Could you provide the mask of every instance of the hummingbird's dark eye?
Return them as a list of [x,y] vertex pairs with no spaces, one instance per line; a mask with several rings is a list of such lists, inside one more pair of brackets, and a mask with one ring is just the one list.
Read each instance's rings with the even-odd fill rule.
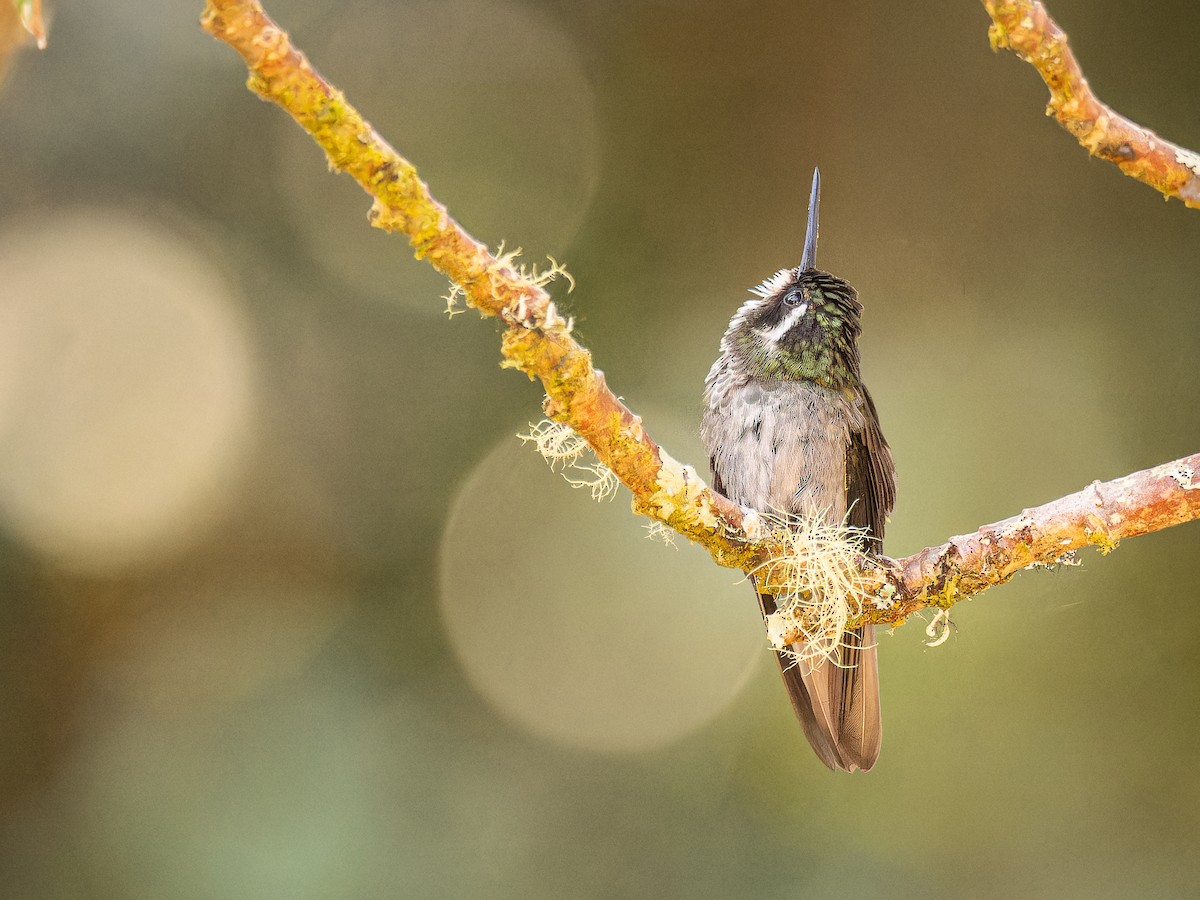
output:
[[784,301],[788,306],[795,306],[803,302],[804,298],[802,292],[796,291],[785,296]]

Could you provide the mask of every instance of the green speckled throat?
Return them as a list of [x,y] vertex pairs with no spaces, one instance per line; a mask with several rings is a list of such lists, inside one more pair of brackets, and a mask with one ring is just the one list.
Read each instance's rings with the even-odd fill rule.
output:
[[835,389],[857,384],[860,376],[857,340],[860,330],[861,305],[852,286],[830,274],[816,269],[802,271],[786,270],[762,285],[758,292],[762,299],[747,305],[733,323],[727,338],[728,349],[739,357],[748,373],[759,377],[809,381]]

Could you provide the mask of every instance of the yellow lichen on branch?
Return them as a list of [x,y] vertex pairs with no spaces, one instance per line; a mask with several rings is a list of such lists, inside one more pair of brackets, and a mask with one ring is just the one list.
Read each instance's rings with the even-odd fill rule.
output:
[[[415,252],[456,283],[447,305],[451,313],[459,296],[486,315],[499,317],[506,325],[501,348],[505,364],[540,380],[546,391],[545,414],[581,435],[601,463],[632,491],[634,510],[666,525],[706,548],[718,563],[754,574],[759,589],[791,597],[783,618],[771,623],[772,637],[786,644],[867,621],[896,624],[921,608],[948,607],[1033,565],[1053,565],[1088,544],[1110,550],[1119,540],[1200,517],[1200,454],[1088,489],[901,560],[864,555],[846,538],[808,532],[741,507],[709,489],[693,468],[676,461],[649,436],[638,417],[617,398],[542,286],[551,273],[539,276],[514,265],[515,254],[493,254],[458,225],[418,177],[415,168],[378,135],[336,88],[326,82],[255,0],[208,0],[202,22],[208,32],[232,46],[247,61],[250,89],[289,112],[326,152],[332,166],[352,176],[374,198],[369,217],[374,226],[406,234]],[[838,607],[805,601],[806,593],[843,592]],[[1075,67],[1052,90],[1077,93],[1081,80]],[[1003,40],[1020,42],[1025,32],[1006,25]],[[537,443],[546,435],[536,429],[527,437]],[[1045,27],[1048,18],[1019,28]],[[998,9],[1030,4],[990,4]]]
[[706,487],[693,471],[666,456],[644,430],[641,421],[608,389],[603,374],[593,366],[590,353],[571,336],[570,327],[540,283],[514,266],[512,254],[496,256],[454,221],[417,175],[416,169],[384,140],[334,86],[329,85],[255,0],[208,0],[201,22],[206,31],[233,47],[249,66],[249,89],[286,110],[325,151],[331,166],[352,176],[374,200],[368,218],[375,227],[406,234],[415,252],[460,287],[467,302],[485,314],[501,318],[508,326],[501,341],[505,365],[540,379],[546,391],[545,414],[581,433],[604,464],[633,492],[637,511],[660,520],[707,547],[721,564],[743,569],[760,563],[772,549],[741,534],[742,509]]
[[1079,550],[1092,546],[1107,554],[1121,541],[1200,518],[1200,452],[1187,457],[1103,483],[1098,481],[1080,491],[980,529],[899,561],[902,568],[903,596],[898,602],[897,613],[911,604],[911,611],[931,606],[947,607],[960,599],[1005,582],[1024,568],[1061,564]]
[[[933,607],[944,609],[994,586],[1005,583],[1022,570],[1071,563],[1077,551],[1092,546],[1107,554],[1123,540],[1200,519],[1200,452],[1191,456],[1103,483],[1097,481],[1080,491],[981,528],[971,534],[952,537],[948,542],[894,562],[898,570],[879,569],[858,580],[861,611],[850,619],[850,625],[866,622],[898,624],[917,611]],[[773,638],[781,647],[801,639],[812,626],[802,606],[791,622],[774,622]],[[894,561],[883,559],[884,567]]]
[[983,5],[993,21],[988,31],[993,48],[1011,50],[1037,70],[1051,92],[1047,111],[1093,155],[1115,164],[1126,174],[1193,208],[1200,208],[1200,154],[1162,139],[1153,132],[1129,120],[1099,100],[1092,91],[1068,43],[1067,37],[1040,2],[983,0]]

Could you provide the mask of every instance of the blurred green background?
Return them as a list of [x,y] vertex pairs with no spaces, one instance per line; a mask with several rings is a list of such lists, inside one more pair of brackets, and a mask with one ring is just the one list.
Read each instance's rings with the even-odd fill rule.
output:
[[[437,897],[1114,897],[1191,895],[1200,872],[1200,653],[1190,631],[1200,527],[1187,524],[1057,573],[1031,573],[955,610],[953,638],[931,650],[918,620],[881,639],[886,742],[871,775],[839,777],[821,767],[792,719],[748,588],[696,550],[652,544],[622,496],[601,507],[567,485],[514,436],[540,417],[538,389],[499,364],[496,324],[442,314],[445,281],[366,223],[367,201],[282,113],[247,94],[240,60],[197,28],[200,3],[58,3],[48,50],[17,58],[0,101],[0,894],[20,898]],[[823,168],[822,264],[857,285],[866,307],[863,363],[899,466],[900,494],[887,545],[898,556],[1062,494],[1198,450],[1200,216],[1092,160],[1042,112],[1046,91],[1028,65],[990,52],[979,3],[614,2],[554,0],[274,1],[269,9],[479,239],[565,260],[580,286],[564,303],[610,381],[674,455],[706,469],[696,434],[702,384],[726,322],[752,284],[798,259],[811,166]],[[1200,9],[1194,3],[1057,0],[1052,5],[1100,96],[1131,117],[1190,147],[1200,147]]]

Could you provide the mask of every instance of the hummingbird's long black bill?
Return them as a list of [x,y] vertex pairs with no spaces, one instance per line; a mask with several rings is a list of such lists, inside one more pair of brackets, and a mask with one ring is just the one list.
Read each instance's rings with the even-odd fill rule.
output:
[[819,227],[818,222],[820,191],[820,175],[819,168],[814,168],[814,172],[810,198],[805,242],[801,262],[799,268],[801,272],[815,267],[815,257]]

